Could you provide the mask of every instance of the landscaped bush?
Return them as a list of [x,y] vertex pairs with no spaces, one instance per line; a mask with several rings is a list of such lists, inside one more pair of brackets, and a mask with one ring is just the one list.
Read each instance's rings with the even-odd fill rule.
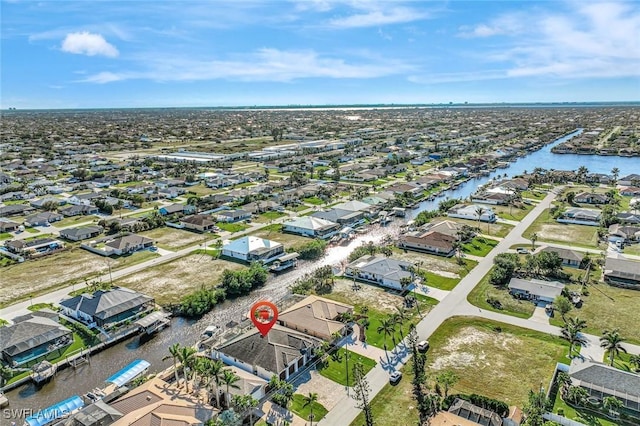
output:
[[314,239],[314,240],[296,247],[292,250],[300,254],[300,259],[305,260],[314,260],[318,259],[324,255],[326,249],[328,244],[326,241],[319,239]]

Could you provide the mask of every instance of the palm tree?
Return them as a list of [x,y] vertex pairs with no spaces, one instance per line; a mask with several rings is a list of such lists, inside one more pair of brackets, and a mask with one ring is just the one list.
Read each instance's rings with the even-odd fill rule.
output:
[[585,345],[587,342],[586,338],[582,335],[581,331],[586,327],[586,321],[578,318],[569,318],[565,323],[561,330],[561,337],[569,342],[570,345],[569,350],[569,358],[571,358],[573,354],[573,349],[575,345]]
[[603,407],[607,409],[608,409],[610,414],[614,414],[614,413],[618,414],[617,411],[618,410],[624,406],[623,402],[614,396],[608,396],[603,398]]
[[179,384],[179,378],[177,364],[177,360],[179,359],[180,351],[180,345],[179,343],[175,343],[175,344],[169,347],[169,349],[170,355],[168,355],[162,358],[162,361],[166,361],[167,359],[172,358],[173,362],[174,374],[176,385],[177,387]]
[[588,170],[586,166],[580,166],[577,171],[576,174],[577,179],[578,177],[579,182],[584,183],[586,179],[586,175],[588,174]]
[[611,170],[612,179],[612,183],[615,188],[619,175],[620,171],[619,168],[615,167]]
[[613,366],[613,363],[616,356],[619,356],[620,352],[627,353],[627,350],[620,344],[625,340],[619,333],[619,329],[615,329],[611,330],[604,330],[603,335],[600,339],[601,344],[600,346],[605,349],[606,353],[608,353],[610,360],[610,365]]
[[478,224],[478,228],[481,218],[481,216],[487,211],[484,207],[480,206],[478,206],[477,208],[476,206],[475,212],[478,217],[477,218]]
[[318,394],[316,393],[309,392],[309,394],[308,395],[303,397],[304,403],[303,407],[309,406],[310,410],[309,418],[310,424],[310,426],[314,425],[313,424],[313,417],[314,419],[313,410],[313,405],[318,399]]
[[188,394],[189,392],[188,382],[189,380],[189,372],[192,371],[196,361],[196,349],[189,346],[185,346],[180,348],[179,354],[179,358],[182,365],[183,370],[183,374],[185,381],[185,389]]
[[[395,324],[391,318],[385,318],[387,319],[382,319],[381,324],[377,329],[378,334],[383,334],[383,343],[384,349],[387,354],[387,359],[388,357],[387,349],[388,351],[386,340],[387,336],[394,336],[395,330]],[[395,347],[395,342],[394,345]]]
[[213,383],[215,383],[216,388],[215,391],[216,402],[217,408],[221,408],[220,403],[219,394],[219,390],[221,383],[221,376],[224,369],[224,363],[220,360],[213,360],[208,366],[208,376]]
[[240,377],[234,372],[230,369],[224,369],[222,372],[221,382],[225,384],[226,388],[225,402],[228,408],[230,405],[231,400],[230,395],[230,388],[239,389],[238,385],[234,384],[240,380]]
[[532,251],[535,250],[535,244],[538,238],[537,233],[533,233],[530,238],[530,240],[532,244]]
[[393,319],[395,323],[399,326],[399,330],[401,335],[402,340],[404,337],[402,327],[405,321],[409,318],[406,311],[404,307],[402,307],[396,306],[395,308],[397,312],[393,314]]

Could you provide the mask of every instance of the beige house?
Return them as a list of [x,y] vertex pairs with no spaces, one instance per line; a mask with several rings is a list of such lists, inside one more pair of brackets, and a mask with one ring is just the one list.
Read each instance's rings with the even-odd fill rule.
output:
[[285,311],[279,314],[278,320],[279,324],[298,331],[329,341],[333,339],[332,335],[335,333],[342,333],[347,325],[337,320],[342,313],[353,313],[353,307],[349,305],[337,302],[317,296],[309,296],[291,307]]

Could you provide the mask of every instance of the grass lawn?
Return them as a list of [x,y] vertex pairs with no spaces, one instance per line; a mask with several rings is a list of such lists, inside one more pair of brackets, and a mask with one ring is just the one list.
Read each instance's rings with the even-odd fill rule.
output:
[[541,191],[534,189],[530,189],[532,190],[526,190],[521,193],[522,197],[522,198],[526,198],[538,200],[542,200],[547,194],[545,191]]
[[421,271],[420,275],[426,278],[425,285],[443,290],[452,290],[459,282],[461,278],[454,278],[446,277],[427,271]]
[[623,250],[624,254],[637,255],[637,256],[640,255],[640,244],[631,244],[633,245],[625,246]]
[[83,223],[89,223],[96,222],[100,219],[94,215],[79,215],[81,216],[68,217],[58,222],[55,222],[54,225],[58,228],[62,228],[72,226]]
[[[637,326],[638,310],[640,306],[640,292],[636,290],[613,287],[601,282],[587,286],[589,292],[589,296],[582,296],[583,304],[580,309],[575,308],[567,315],[576,316],[585,320],[587,324],[586,333],[602,336],[602,331],[606,329],[619,328],[621,336],[631,343],[640,344],[640,330]],[[562,319],[556,316],[550,320],[553,325],[562,326]],[[571,291],[580,291],[581,286],[573,284],[566,287]]]
[[[478,284],[468,295],[467,300],[473,305],[483,309],[523,318],[529,318],[533,313],[535,309],[535,305],[531,302],[516,299],[510,295],[507,289],[500,289],[492,285],[489,281],[489,277],[493,267]],[[487,302],[487,298],[493,298],[499,300],[502,305],[502,309],[496,309]]]
[[484,257],[500,242],[495,240],[477,236],[473,238],[470,242],[463,244],[462,249],[463,252],[471,255]]
[[305,405],[305,396],[300,394],[294,394],[293,399],[289,408],[294,413],[306,421],[308,420],[311,412],[311,408],[313,408],[313,421],[316,422],[320,421],[329,411],[322,405],[316,401],[309,405]]
[[262,223],[266,223],[273,220],[277,219],[281,217],[286,216],[286,213],[275,211],[270,211],[262,213],[254,220],[257,222]]
[[[385,340],[389,350],[393,348],[394,344],[392,336],[388,336],[385,338],[384,334],[377,332],[378,328],[384,319],[388,319],[392,314],[387,313],[376,310],[370,307],[368,313],[369,325],[366,331],[366,342],[373,346],[384,349]],[[400,329],[397,325],[394,335],[396,344],[401,341],[402,336],[406,336],[410,323],[418,319],[418,314],[414,309],[406,311],[410,317],[402,327],[402,334],[400,333]],[[425,309],[421,309],[421,313],[425,313]],[[425,306],[422,302],[420,306]]]
[[535,206],[532,204],[525,204],[523,203],[518,206],[491,206],[494,211],[500,218],[510,220],[521,221]]
[[249,227],[245,224],[241,223],[235,223],[217,222],[216,224],[221,230],[234,233],[236,232],[240,232],[245,230]]
[[300,212],[309,209],[309,207],[303,204],[302,204],[298,206],[291,206],[286,208],[287,210],[295,212]]
[[51,310],[56,311],[56,309],[52,303],[39,303],[28,306],[27,309],[34,312],[37,311],[47,308]]
[[[323,376],[331,380],[344,386],[347,386],[346,367],[346,351],[344,348],[340,348],[335,354],[329,355],[326,359],[326,365],[319,369],[319,373]],[[352,373],[352,366],[359,362],[363,365],[364,373],[367,374],[376,365],[376,361],[349,350],[349,372]],[[349,379],[348,385],[353,387],[353,375],[349,373]],[[337,358],[333,358],[337,355]]]
[[598,248],[598,244],[597,227],[593,226],[558,223],[550,214],[549,209],[545,209],[536,219],[528,229],[523,233],[523,237],[528,239],[536,232],[539,241],[544,241],[553,242],[561,244],[570,244],[575,246],[591,248]]
[[187,197],[191,195],[203,196],[211,194],[215,191],[213,189],[209,188],[202,184],[198,184],[198,185],[191,186],[187,188],[187,193],[183,196]]
[[[430,349],[427,355],[427,377],[432,378],[441,371],[453,370],[460,379],[449,393],[477,393],[522,407],[527,398],[528,391],[539,387],[541,382],[547,384],[551,379],[556,362],[567,362],[568,346],[560,338],[542,333],[483,319],[468,317],[455,317],[447,320],[429,337]],[[402,370],[404,376],[397,386],[385,385],[381,391],[372,401],[373,418],[378,422],[394,418],[394,424],[417,424],[417,413],[412,395],[411,381],[413,377],[410,361]],[[365,421],[362,412],[352,424],[360,426]]]
[[26,227],[25,230],[26,232],[31,233],[39,233],[40,231],[32,227]]
[[490,224],[471,220],[455,218],[447,217],[443,217],[443,219],[449,220],[468,225],[474,228],[479,228],[481,233],[489,236],[501,238],[505,237],[513,228],[513,225],[502,223],[494,223]]
[[617,423],[602,417],[597,417],[590,413],[579,411],[568,405],[561,399],[560,392],[558,392],[553,407],[553,413],[560,414],[569,419],[574,420],[589,426],[616,426]]
[[313,196],[315,197],[310,197],[302,199],[305,200],[303,201],[309,204],[319,206],[324,204],[325,202],[321,198],[317,197]]
[[0,233],[0,240],[3,240],[12,238],[14,236],[10,233],[9,233],[3,232],[5,233]]

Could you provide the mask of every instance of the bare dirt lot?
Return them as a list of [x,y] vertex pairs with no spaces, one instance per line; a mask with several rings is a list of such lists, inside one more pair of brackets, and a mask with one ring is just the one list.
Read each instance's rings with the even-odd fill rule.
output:
[[194,254],[137,273],[118,280],[114,283],[155,297],[157,303],[162,304],[176,303],[184,296],[205,285],[209,285],[218,283],[225,269],[236,270],[245,267],[239,264],[218,259],[214,259],[208,255]]
[[71,284],[72,282],[83,283],[85,278],[89,280],[108,273],[109,261],[113,271],[157,256],[157,254],[147,251],[138,252],[132,255],[115,259],[106,258],[77,247],[68,250],[33,260],[0,268],[0,306],[4,306],[27,298],[31,295],[36,295]]
[[[460,278],[466,275],[467,271],[467,266],[458,264],[454,258],[448,258],[409,251],[405,252],[398,250],[399,251],[394,251],[393,258],[407,261],[415,264],[418,262],[422,262],[419,266],[421,270],[425,270],[449,278]],[[469,269],[476,265],[474,263]]]
[[357,292],[352,289],[353,281],[346,279],[336,279],[332,292],[327,295],[321,295],[325,297],[338,301],[352,305],[361,305],[375,307],[376,310],[389,313],[396,312],[395,306],[401,306],[403,302],[403,298],[401,296],[388,292],[381,288],[371,285],[361,283],[360,288]]
[[206,237],[209,242],[213,239],[211,235],[205,235],[193,232],[166,227],[159,228],[141,233],[143,235],[154,240],[158,246],[165,249],[174,251],[196,244],[202,243]]

